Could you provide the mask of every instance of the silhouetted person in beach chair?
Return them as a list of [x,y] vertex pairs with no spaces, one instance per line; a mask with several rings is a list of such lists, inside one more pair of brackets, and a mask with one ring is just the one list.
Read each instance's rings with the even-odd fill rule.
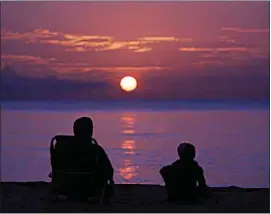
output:
[[198,163],[194,160],[195,156],[195,148],[192,144],[186,143],[181,143],[177,148],[179,159],[170,165],[163,167],[160,171],[161,176],[164,180],[167,190],[168,197],[168,201],[179,203],[195,203],[199,202],[199,198],[207,193],[207,187],[202,167],[200,167]]
[[113,176],[114,170],[108,157],[104,150],[92,136],[93,134],[93,123],[91,119],[87,117],[83,117],[76,120],[73,128],[74,136],[68,136],[60,135],[56,136],[52,139],[50,148],[52,172],[50,176],[52,179],[52,193],[56,193],[60,195],[65,195],[72,199],[83,200],[93,196],[101,200],[107,200],[113,195],[113,183],[114,185]]

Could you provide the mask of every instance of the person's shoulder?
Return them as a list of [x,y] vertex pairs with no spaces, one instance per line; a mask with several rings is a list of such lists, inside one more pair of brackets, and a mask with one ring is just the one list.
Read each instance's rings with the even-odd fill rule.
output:
[[175,160],[171,165],[174,165],[181,164],[181,160],[179,159]]
[[170,167],[175,168],[181,167],[182,165],[182,161],[179,159],[175,161],[170,165]]
[[173,166],[173,168],[179,165],[179,160],[177,160],[172,163],[172,164],[164,166],[160,169],[160,171],[164,171],[172,168]]

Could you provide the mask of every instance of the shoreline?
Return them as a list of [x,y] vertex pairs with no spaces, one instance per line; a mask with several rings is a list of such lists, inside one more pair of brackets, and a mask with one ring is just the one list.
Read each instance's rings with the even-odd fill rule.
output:
[[160,185],[138,184],[115,184],[115,193],[109,204],[100,206],[94,204],[90,204],[86,202],[74,202],[64,201],[54,202],[46,200],[46,195],[49,188],[49,182],[1,182],[1,212],[86,212],[180,212],[229,212],[253,212],[257,213],[259,212],[270,213],[270,188],[243,188],[231,186],[229,187],[211,187],[212,196],[208,199],[204,199],[203,203],[194,205],[177,205],[165,202],[166,196],[166,192],[165,187]]

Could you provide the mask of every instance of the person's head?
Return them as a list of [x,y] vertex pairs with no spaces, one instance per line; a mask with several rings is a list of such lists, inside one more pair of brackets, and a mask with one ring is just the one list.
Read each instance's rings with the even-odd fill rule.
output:
[[77,121],[74,122],[73,129],[74,135],[79,137],[86,138],[91,138],[93,134],[93,123],[91,119],[92,118],[86,117],[82,117],[75,120]]
[[178,154],[180,159],[187,160],[193,160],[195,157],[196,153],[194,145],[191,144],[186,142],[184,142],[180,144],[177,149]]

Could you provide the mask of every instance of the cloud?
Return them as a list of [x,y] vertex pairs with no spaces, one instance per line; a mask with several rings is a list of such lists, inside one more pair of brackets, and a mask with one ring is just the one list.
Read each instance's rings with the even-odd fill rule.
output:
[[247,28],[243,28],[231,27],[225,27],[220,30],[225,31],[227,31],[239,33],[268,33],[271,31],[268,29],[256,29],[250,28],[252,29]]
[[219,41],[223,43],[227,43],[232,44],[236,43],[236,40],[233,39],[228,36],[220,36],[216,39]]
[[149,48],[145,47],[147,48],[140,48],[135,50],[134,52],[138,53],[141,52],[148,52],[152,50],[152,48],[148,47]]
[[261,59],[266,59],[270,56],[262,49],[256,46],[243,46],[245,45],[236,46],[239,44],[235,43],[234,46],[231,44],[217,44],[218,47],[206,47],[202,46],[182,47],[178,50],[182,53],[186,53],[194,56],[196,60],[193,62],[189,62],[193,65],[205,66],[210,65],[216,65],[219,67],[222,65],[231,65],[233,66],[237,64],[241,64],[245,65],[249,60],[254,61]]
[[180,51],[185,52],[248,52],[249,50],[248,48],[244,47],[231,47],[215,48],[205,48],[189,47],[183,47],[179,49]]
[[[5,29],[2,33],[4,40],[2,43],[2,54],[1,61],[6,64],[11,64],[22,73],[26,73],[32,76],[45,76],[54,72],[68,76],[71,74],[85,74],[95,70],[110,72],[119,72],[136,75],[140,75],[146,71],[151,71],[169,70],[174,67],[174,71],[180,75],[183,73],[188,73],[189,68],[200,67],[220,67],[223,65],[229,65],[234,66],[238,64],[246,64],[248,61],[265,59],[269,58],[269,49],[266,45],[250,44],[244,41],[240,42],[237,36],[231,37],[226,35],[213,37],[208,40],[199,40],[187,37],[165,36],[141,36],[128,40],[118,40],[112,36],[104,35],[97,35],[77,34],[58,32],[45,29],[37,29],[30,32],[12,32]],[[254,34],[254,36],[264,36],[262,35]],[[74,75],[73,79],[80,75]],[[243,33],[240,37],[244,37]],[[265,44],[265,40],[261,40]]]
[[[108,72],[137,73],[139,72],[154,71],[165,69],[167,67],[155,66],[101,66],[103,65],[98,66],[94,66],[89,63],[84,63],[76,62],[78,63],[62,62],[54,58],[44,58],[36,56],[22,55],[7,55],[3,54],[1,58],[1,65],[11,64],[16,67],[24,67],[24,69],[28,71],[23,73],[33,76],[45,76],[36,70],[40,70],[38,66],[44,66],[41,68],[49,70],[52,69],[50,73],[47,72],[47,76],[48,75],[58,76],[64,74],[70,74],[75,78],[72,74],[78,75],[79,73],[81,76],[85,73],[90,73],[89,78],[91,78],[92,71]],[[29,70],[34,69],[34,72],[29,71]]]
[[23,40],[27,42],[36,42],[40,40],[50,38],[54,38],[58,36],[60,34],[57,32],[52,32],[46,29],[35,29],[34,31],[30,32],[20,33],[16,32],[12,32],[5,30],[7,29],[2,29],[1,32],[1,39],[4,40]]
[[81,35],[83,36],[70,34],[66,34],[65,33],[64,38],[67,39],[75,41],[87,41],[92,40],[107,41],[111,41],[113,38],[109,36],[93,36]]
[[168,37],[141,37],[138,39],[144,41],[159,42],[180,42],[178,41],[183,42],[191,42],[193,41],[192,38],[184,38]]
[[67,34],[59,32],[54,32],[47,29],[37,29],[31,32],[21,33],[14,32],[10,32],[4,29],[2,33],[2,40],[21,40],[27,43],[38,43],[52,45],[57,45],[65,47],[67,51],[81,52],[98,51],[108,51],[124,49],[133,52],[148,52],[152,50],[152,46],[151,48],[150,45],[154,45],[158,43],[167,43],[171,42],[180,43],[185,43],[193,41],[191,38],[162,37],[141,37],[136,40],[122,41],[115,40],[113,37],[104,35],[87,35]]
[[95,50],[95,48],[100,47],[104,47],[109,45],[113,42],[111,42],[112,38],[104,36],[83,36],[67,35],[62,36],[64,37],[63,39],[41,40],[40,43],[52,45],[59,45],[61,46],[75,48],[70,50],[78,51],[76,50],[84,50],[86,51]]
[[46,59],[42,59],[42,58],[37,56],[21,55],[5,55],[5,54],[1,56],[1,61],[5,62],[6,61],[17,62],[21,62],[37,64],[47,64],[51,61],[52,61],[56,60],[54,58]]

